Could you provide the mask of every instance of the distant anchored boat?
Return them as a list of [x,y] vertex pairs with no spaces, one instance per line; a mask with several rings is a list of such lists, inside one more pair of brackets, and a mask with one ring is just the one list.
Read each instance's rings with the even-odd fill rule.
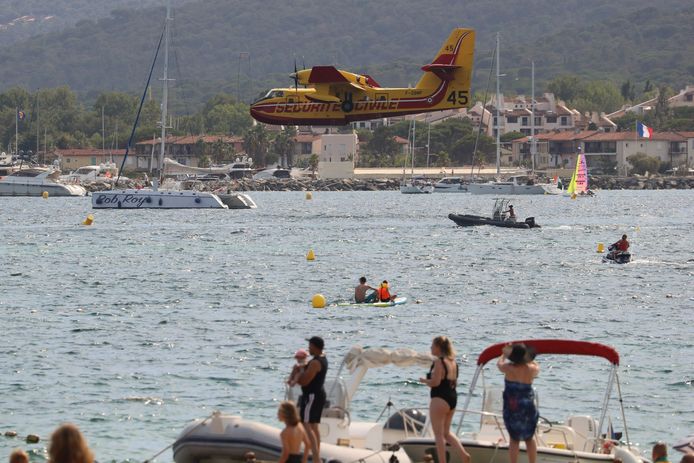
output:
[[9,175],[0,179],[0,196],[42,196],[44,192],[51,196],[86,196],[86,190],[82,186],[61,184],[57,181],[61,171],[51,168],[36,167],[14,171]]

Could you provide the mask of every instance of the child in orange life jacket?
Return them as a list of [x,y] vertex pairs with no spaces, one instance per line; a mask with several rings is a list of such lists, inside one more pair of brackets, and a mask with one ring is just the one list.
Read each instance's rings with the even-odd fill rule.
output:
[[394,294],[392,295],[391,295],[388,288],[389,288],[388,282],[385,279],[381,284],[378,290],[378,294],[380,302],[389,302],[393,300],[398,296]]

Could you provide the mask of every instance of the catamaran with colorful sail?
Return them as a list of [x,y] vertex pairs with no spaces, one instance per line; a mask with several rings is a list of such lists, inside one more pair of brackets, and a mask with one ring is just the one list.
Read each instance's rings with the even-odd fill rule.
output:
[[588,182],[587,167],[585,155],[579,152],[577,156],[577,163],[570,183],[567,189],[567,194],[573,199],[579,196],[593,196],[594,194],[588,187]]

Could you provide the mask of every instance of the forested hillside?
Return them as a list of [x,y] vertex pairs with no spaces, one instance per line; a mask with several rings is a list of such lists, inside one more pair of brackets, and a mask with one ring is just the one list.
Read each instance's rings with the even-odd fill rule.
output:
[[[74,24],[83,19],[95,19],[107,17],[112,10],[121,9],[131,9],[149,7],[162,4],[162,0],[16,0],[3,0],[0,10],[0,47],[11,45],[16,42],[35,36],[55,31],[59,31]],[[175,0],[175,4],[181,4],[185,0]]]
[[[174,97],[192,108],[220,90],[249,101],[262,90],[277,84],[291,85],[287,74],[293,70],[295,56],[299,67],[317,64],[333,64],[372,74],[383,86],[415,84],[422,64],[430,61],[452,28],[458,26],[475,28],[478,33],[474,85],[478,91],[486,82],[496,30],[502,33],[501,65],[506,76],[502,85],[506,92],[529,93],[530,61],[535,60],[538,92],[543,89],[543,83],[563,74],[576,74],[585,78],[632,82],[640,86],[646,80],[679,88],[692,79],[694,58],[694,15],[689,0],[661,0],[655,10],[650,0],[565,0],[559,3],[552,0],[468,0],[431,0],[425,3],[413,0],[324,0],[317,2],[307,0],[250,2],[243,0],[206,0],[184,2],[175,12],[171,69],[176,79]],[[17,85],[30,89],[67,85],[88,101],[101,91],[141,91],[163,23],[163,7],[140,10],[119,10],[100,20],[83,20],[64,31],[49,33],[0,49],[0,90]]]

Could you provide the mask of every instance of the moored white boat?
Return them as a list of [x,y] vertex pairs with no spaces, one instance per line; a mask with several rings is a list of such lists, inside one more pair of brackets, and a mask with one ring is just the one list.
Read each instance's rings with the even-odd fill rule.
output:
[[108,190],[92,193],[92,208],[97,209],[177,209],[210,208],[227,209],[228,207],[216,194],[191,190],[163,190],[145,188],[139,189]]
[[16,170],[9,175],[0,179],[0,196],[42,196],[45,191],[50,196],[86,196],[86,191],[82,186],[76,185],[68,185],[62,184],[57,181],[61,171],[51,168],[35,167],[26,169]]
[[401,182],[400,187],[400,192],[404,194],[430,194],[434,192],[434,187],[431,183],[424,181],[416,179],[409,179]]
[[511,176],[508,181],[498,181],[483,183],[472,183],[468,185],[468,191],[472,194],[524,195],[529,195],[560,194],[560,190],[554,184],[543,184],[535,183],[527,176]]
[[[602,408],[598,419],[588,415],[570,415],[560,423],[550,422],[541,416],[535,436],[537,447],[537,461],[541,463],[609,463],[618,459],[624,463],[641,463],[645,461],[636,448],[630,447],[617,371],[619,364],[619,354],[611,347],[597,343],[567,340],[526,340],[521,342],[534,348],[538,356],[551,354],[566,355],[596,356],[606,359],[611,366]],[[501,356],[502,348],[510,343],[504,342],[487,347],[478,357],[476,371],[471,382],[465,403],[460,412],[457,428],[459,439],[471,456],[473,462],[509,463],[509,436],[505,428],[502,414],[501,389],[488,386],[484,379],[485,364]],[[423,461],[426,454],[435,454],[435,443],[431,437],[405,438],[400,443],[412,462]],[[608,424],[612,422],[608,416],[608,407],[615,382],[626,443],[619,442]],[[480,376],[483,384],[482,407],[477,411],[468,409]],[[476,431],[462,432],[465,417],[471,415],[480,423]],[[527,462],[525,446],[522,442],[519,462]],[[449,463],[462,463],[452,451]]]
[[440,180],[434,184],[434,192],[439,193],[468,193],[468,184],[460,177],[445,177]]

